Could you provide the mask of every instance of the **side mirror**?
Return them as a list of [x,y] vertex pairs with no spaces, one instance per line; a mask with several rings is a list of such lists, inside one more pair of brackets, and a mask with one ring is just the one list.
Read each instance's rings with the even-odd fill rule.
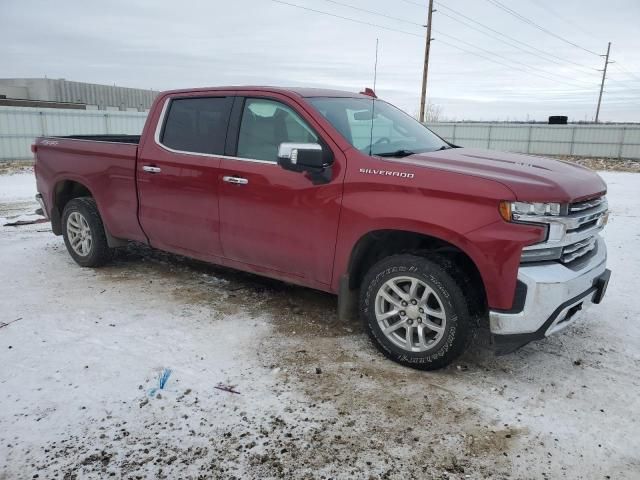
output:
[[327,183],[331,178],[331,161],[327,157],[320,144],[314,143],[280,143],[278,151],[278,163],[283,169],[296,172],[307,172],[314,184],[321,183]]

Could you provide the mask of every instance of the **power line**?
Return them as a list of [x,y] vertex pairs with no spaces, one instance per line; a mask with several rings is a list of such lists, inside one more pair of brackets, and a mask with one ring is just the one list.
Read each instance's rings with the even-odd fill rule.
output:
[[[594,35],[594,31],[589,31],[581,26],[581,25],[565,17],[549,6],[548,2],[543,4],[538,0],[533,0],[533,2],[539,9],[544,10],[546,14],[551,14],[552,17],[559,19],[569,25],[592,38]],[[605,40],[598,40],[600,41],[605,42]]]
[[426,4],[422,4],[414,1],[408,0],[400,0],[403,1],[405,3],[417,6],[422,8],[426,8],[427,5]]
[[[535,67],[533,67],[517,60],[513,60],[506,57],[482,48],[449,34],[434,30],[435,33],[480,50],[486,53],[497,57],[509,62],[515,63],[529,69],[534,69],[546,74],[563,78],[566,80],[575,81],[575,79],[562,75],[557,74]],[[398,21],[409,23],[421,27],[425,27],[422,24],[395,17],[364,8],[358,7],[334,0],[323,0],[327,2],[361,12]],[[565,82],[572,86],[582,87],[573,83]],[[577,80],[579,82],[584,83],[583,81]],[[516,45],[515,48],[519,48]]]
[[614,83],[615,85],[613,86],[619,86],[619,88],[624,89],[639,89],[640,87],[640,86],[637,85],[637,81],[629,79],[627,80],[620,80],[612,78],[607,79],[609,83]]
[[568,44],[594,55],[599,56],[601,55],[589,49],[575,43],[541,26],[535,22],[528,18],[522,15],[503,4],[497,0],[486,0],[490,3],[500,9],[520,20],[538,29],[543,32],[560,40]]
[[270,0],[273,2],[297,8],[320,14],[349,21],[356,23],[374,27],[403,34],[408,35],[414,36],[422,38],[422,35],[417,34],[398,29],[393,28],[377,24],[335,14],[311,8],[297,4],[291,3],[281,0]]
[[524,49],[515,44],[501,38],[488,32],[482,30],[455,17],[444,12],[440,11],[439,14],[449,18],[459,23],[479,32],[483,34],[499,41],[505,44],[529,54],[533,55],[546,61],[549,61],[557,64],[562,65],[562,63],[558,61],[547,58],[541,55]]
[[[485,49],[466,41],[460,39],[451,35],[446,34],[442,32],[433,30],[437,35],[441,35],[481,51],[485,53],[502,59],[509,62],[521,65],[525,68],[537,71],[549,75],[555,76],[561,78],[573,80],[573,79],[544,70],[537,67],[533,67],[523,62],[517,60],[513,60],[506,57],[490,51]],[[583,87],[589,85],[588,83],[580,82],[584,84],[581,86],[574,83],[564,82],[565,83],[574,86]],[[591,85],[595,86],[596,84]]]
[[[422,38],[422,35],[369,22],[331,13],[292,3],[282,0],[271,0],[271,1],[311,12],[336,18],[356,23],[374,27],[416,37]],[[514,70],[518,70],[537,77],[579,88],[584,89],[584,85],[578,85],[542,75],[536,72],[523,69],[497,60],[477,52],[470,51],[440,39],[440,43],[450,46],[456,49],[506,67]],[[507,61],[512,61],[504,57],[498,55],[486,50],[483,50],[489,54],[502,58]],[[455,37],[445,34],[439,33],[437,34],[447,36],[457,41],[461,41]],[[475,48],[479,48],[474,45],[465,42]],[[525,65],[528,68],[534,69]]]
[[625,73],[629,76],[633,78],[637,81],[640,81],[640,77],[637,76],[633,73],[629,71],[625,68],[621,66],[617,61],[615,64],[614,62],[614,66],[620,70]]
[[[517,60],[513,60],[498,54],[482,48],[451,35],[438,31],[433,30],[436,34],[444,36],[482,51],[486,53],[503,59],[509,62],[518,64],[530,69],[535,69],[544,73],[573,81],[576,79],[566,76],[557,74],[543,70],[537,67],[533,67],[523,62]],[[382,13],[351,5],[335,0],[324,0],[324,1],[365,13],[374,15],[423,27],[425,26],[419,23],[413,22],[403,19],[397,17],[393,17]],[[504,42],[527,53],[531,53],[507,42]],[[539,57],[544,59],[544,57],[538,55]],[[577,80],[579,82],[584,83],[583,81]],[[573,87],[578,85],[572,84]],[[444,15],[449,16],[445,12]]]
[[409,24],[421,27],[425,27],[425,24],[415,22],[392,16],[378,12],[354,6],[344,3],[333,0],[323,0],[323,1],[348,8],[358,11],[374,15]]
[[[458,11],[436,1],[438,7],[441,9],[445,9],[481,27],[494,33],[542,54],[552,58],[557,60],[547,59],[548,61],[562,65],[563,64],[571,64],[582,68],[590,73],[595,73],[597,70],[591,67],[560,57],[510,36],[490,27],[471,18]],[[439,11],[440,14],[446,16],[451,19],[466,26],[505,43],[511,45],[510,43],[475,27],[457,18],[442,11]],[[540,56],[532,52],[527,52],[533,55]],[[516,49],[518,47],[512,44]],[[523,51],[527,51],[519,47]]]
[[443,40],[439,40],[439,43],[452,47],[468,54],[474,55],[497,64],[504,66],[508,68],[521,71],[530,75],[537,76],[544,79],[550,80],[583,89],[586,87],[579,85],[573,84],[541,75],[533,71],[525,70],[521,68],[510,65],[486,56],[482,54],[465,49],[456,45],[450,43]]

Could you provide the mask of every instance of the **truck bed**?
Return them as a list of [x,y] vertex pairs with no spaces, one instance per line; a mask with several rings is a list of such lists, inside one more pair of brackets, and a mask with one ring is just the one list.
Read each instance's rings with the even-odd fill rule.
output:
[[141,136],[139,135],[73,135],[69,136],[63,136],[51,137],[54,138],[62,138],[80,140],[94,141],[107,142],[118,143],[139,144]]
[[[141,136],[129,135],[74,135],[63,137],[41,137],[36,140],[34,147],[36,158],[35,164],[38,190],[43,196],[46,205],[55,205],[55,196],[66,190],[73,188],[72,182],[80,182],[96,200],[104,222],[113,237],[146,241],[137,220],[136,168],[137,148]],[[62,211],[52,213],[52,223],[57,220],[56,215],[61,218]]]

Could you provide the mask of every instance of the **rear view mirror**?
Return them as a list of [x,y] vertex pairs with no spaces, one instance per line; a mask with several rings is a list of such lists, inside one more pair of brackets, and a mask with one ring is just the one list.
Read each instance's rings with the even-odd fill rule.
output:
[[[369,121],[375,118],[373,116],[371,111],[369,110],[363,110],[361,111],[354,112],[354,119],[360,121]],[[377,114],[374,116],[377,117]]]
[[331,176],[331,163],[327,161],[327,157],[321,145],[316,143],[281,143],[278,150],[278,163],[283,169],[298,172],[307,172],[314,183],[325,183],[329,181]]

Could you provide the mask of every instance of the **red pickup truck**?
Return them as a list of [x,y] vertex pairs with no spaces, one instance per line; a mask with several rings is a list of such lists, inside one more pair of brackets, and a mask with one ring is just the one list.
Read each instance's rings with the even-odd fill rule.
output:
[[39,199],[56,235],[62,235],[70,255],[80,266],[97,267],[109,261],[113,249],[127,241],[143,242],[151,247],[337,294],[339,315],[344,319],[358,311],[375,345],[389,358],[413,368],[434,369],[447,365],[466,348],[479,322],[488,318],[497,353],[506,353],[564,328],[576,319],[578,311],[602,300],[609,278],[604,241],[599,234],[607,220],[606,185],[595,172],[569,163],[544,158],[458,147],[446,142],[406,114],[367,91],[364,95],[332,90],[257,87],[224,87],[164,92],[156,98],[141,136],[82,136],[38,138],[33,146]]

